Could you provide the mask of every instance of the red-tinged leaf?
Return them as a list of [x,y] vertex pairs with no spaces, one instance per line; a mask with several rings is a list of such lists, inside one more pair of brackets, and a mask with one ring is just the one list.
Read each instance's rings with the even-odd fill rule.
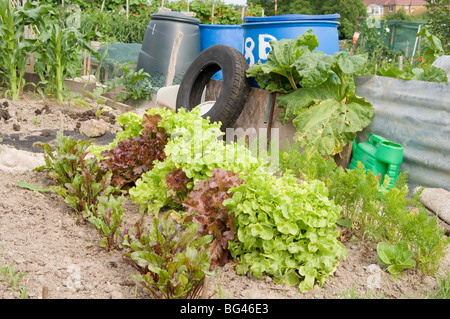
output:
[[114,149],[102,152],[103,159],[99,162],[103,169],[110,170],[113,174],[112,181],[113,185],[120,189],[126,186],[131,186],[141,175],[154,167],[154,161],[163,161],[166,157],[164,150],[167,140],[167,134],[163,128],[158,127],[158,123],[162,120],[160,115],[149,115],[145,114],[142,124],[144,128],[138,137],[131,137],[120,141]]
[[208,181],[200,181],[190,193],[182,205],[187,208],[187,212],[193,222],[200,224],[199,235],[213,235],[213,240],[211,244],[211,265],[214,269],[217,265],[222,265],[228,262],[230,254],[228,250],[228,241],[233,240],[236,233],[236,231],[232,225],[233,216],[223,204],[224,200],[229,198],[233,195],[228,193],[229,189],[240,185],[242,182],[237,174],[221,169],[214,168],[212,176]]

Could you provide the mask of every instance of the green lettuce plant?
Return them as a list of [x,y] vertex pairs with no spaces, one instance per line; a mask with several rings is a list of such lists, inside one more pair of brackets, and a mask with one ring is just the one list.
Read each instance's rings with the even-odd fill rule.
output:
[[176,113],[166,110],[149,110],[148,112],[160,112],[162,119],[158,125],[166,131],[168,138],[164,151],[167,158],[162,162],[156,163],[153,169],[143,174],[140,179],[136,181],[136,186],[129,190],[132,201],[140,205],[141,209],[153,214],[158,213],[161,208],[168,205],[174,208],[179,208],[179,201],[173,197],[174,193],[170,192],[166,184],[167,175],[177,168],[182,169],[190,181],[186,184],[187,190],[192,190],[197,183],[209,179],[213,174],[214,168],[220,168],[238,174],[249,174],[261,166],[267,167],[268,163],[264,159],[255,157],[249,149],[239,143],[225,143],[219,123],[210,123],[209,119],[201,118],[200,111],[198,107],[189,112],[181,109]]
[[237,230],[236,239],[228,244],[231,255],[239,262],[235,269],[238,274],[244,275],[249,272],[259,279],[264,275],[272,276],[276,282],[299,286],[301,292],[312,289],[315,283],[322,285],[329,276],[336,268],[340,259],[344,259],[347,254],[345,247],[337,240],[338,232],[336,228],[336,222],[340,217],[341,208],[328,198],[327,187],[320,181],[300,184],[293,175],[286,174],[279,178],[261,171],[244,177],[244,182],[240,185],[231,189],[233,195],[230,199],[226,199],[223,203],[235,216],[235,226]]
[[377,246],[377,261],[382,265],[387,266],[386,270],[395,278],[401,277],[403,270],[408,269],[415,267],[416,263],[412,258],[414,252],[408,249],[408,245],[405,241],[401,241],[394,245],[390,245],[384,242],[379,242]]
[[[439,225],[437,216],[431,216],[419,200],[421,191],[416,192],[411,198],[407,184],[407,172],[401,172],[392,188],[379,192],[379,183],[381,176],[376,176],[371,172],[364,169],[360,162],[355,169],[345,170],[336,164],[332,158],[325,158],[317,154],[298,153],[298,143],[286,147],[280,151],[280,174],[292,173],[306,182],[317,180],[324,182],[329,190],[328,197],[334,200],[335,204],[342,206],[342,218],[350,222],[349,226],[356,236],[376,242],[385,242],[390,245],[394,245],[401,241],[407,242],[410,250],[414,252],[414,257],[420,272],[433,276],[437,272],[444,257],[450,240],[445,236],[445,232]],[[383,190],[389,183],[389,178],[385,176]]]

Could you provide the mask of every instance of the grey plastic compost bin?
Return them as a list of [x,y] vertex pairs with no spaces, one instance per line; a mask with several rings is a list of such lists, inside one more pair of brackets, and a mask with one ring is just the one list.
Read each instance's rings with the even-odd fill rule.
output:
[[173,48],[179,32],[182,32],[182,39],[178,49],[176,60],[175,74],[173,84],[179,84],[186,70],[201,51],[201,45],[199,25],[199,20],[188,16],[180,12],[166,12],[162,13],[151,14],[151,20],[146,29],[141,50],[138,57],[137,70],[143,69],[152,76],[155,80],[160,79],[164,82],[168,72]]

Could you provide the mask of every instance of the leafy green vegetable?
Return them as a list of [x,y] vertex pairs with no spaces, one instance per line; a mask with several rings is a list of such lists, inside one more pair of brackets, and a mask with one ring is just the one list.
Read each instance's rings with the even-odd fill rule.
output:
[[138,137],[143,129],[142,123],[143,121],[143,116],[137,114],[132,112],[128,112],[118,116],[117,121],[118,124],[124,127],[124,130],[120,132],[117,132],[114,141],[107,145],[102,146],[100,145],[90,145],[89,152],[97,157],[98,160],[102,159],[101,153],[107,150],[111,150],[117,146],[120,141],[130,137]]
[[237,187],[231,189],[234,193],[232,198],[225,200],[223,204],[236,216],[237,235],[235,240],[228,244],[232,256],[237,259],[239,263],[236,267],[237,274],[243,275],[250,271],[254,276],[259,278],[266,274],[274,277],[276,282],[294,285],[298,283],[301,293],[311,289],[316,281],[320,286],[335,269],[339,260],[346,257],[346,249],[336,238],[339,233],[335,230],[336,222],[340,217],[341,208],[328,199],[327,189],[323,183],[318,181],[300,184],[294,176],[286,174],[279,178],[261,171],[244,177],[244,183]]
[[51,190],[50,189],[42,188],[38,186],[34,185],[24,181],[18,181],[17,185],[22,188],[23,188],[35,191],[42,192],[51,192]]
[[[328,197],[343,208],[342,217],[350,222],[350,227],[357,235],[375,242],[383,241],[389,244],[395,244],[401,241],[406,241],[413,252],[420,271],[431,275],[435,274],[445,256],[448,245],[450,241],[445,235],[445,231],[440,227],[436,216],[431,216],[419,200],[421,191],[416,192],[410,199],[407,183],[407,172],[401,172],[392,188],[379,192],[380,175],[376,176],[370,171],[366,171],[360,162],[356,169],[346,170],[336,164],[332,158],[324,158],[317,153],[313,154],[299,153],[299,144],[286,147],[280,151],[280,174],[293,173],[306,182],[317,180],[323,181],[329,189]],[[389,184],[389,177],[385,176],[383,183]]]
[[390,245],[384,242],[379,242],[377,246],[377,259],[380,264],[387,266],[387,271],[395,278],[401,277],[402,271],[405,269],[413,268],[417,263],[411,258],[413,256],[413,252],[408,249],[408,245],[405,241],[401,241],[394,245]]
[[171,159],[167,158],[164,162],[156,162],[152,170],[142,174],[140,178],[135,181],[135,186],[130,189],[129,190],[130,197],[133,202],[140,205],[140,209],[142,212],[146,211],[150,214],[158,214],[161,209],[166,206],[174,208],[181,208],[178,197],[172,198],[172,194],[176,196],[176,193],[171,193],[169,188],[166,183],[167,176],[177,168]]
[[[277,98],[278,106],[284,110],[280,115],[280,120],[284,123],[291,119],[297,130],[295,136],[296,140],[310,153],[318,152],[325,156],[337,154],[342,151],[344,146],[355,138],[356,132],[360,131],[369,124],[373,115],[373,108],[370,102],[355,95],[352,75],[358,71],[367,61],[367,55],[358,55],[348,56],[341,52],[328,55],[319,51],[313,51],[318,45],[317,38],[310,29],[296,39],[286,39],[270,42],[273,49],[269,54],[267,62],[263,64],[259,63],[247,70],[247,76],[253,76],[261,87],[272,92],[286,93]],[[286,78],[291,86],[286,85]]]
[[442,83],[448,83],[448,79],[446,71],[438,67],[433,66],[432,64],[436,59],[444,54],[443,46],[439,38],[429,32],[427,28],[422,28],[420,32],[415,36],[424,36],[427,45],[421,56],[418,60],[414,65],[406,61],[401,71],[394,63],[384,63],[377,71],[377,75],[402,79]]
[[261,166],[267,167],[269,163],[261,158],[254,157],[249,149],[238,143],[232,143],[226,144],[223,140],[223,134],[220,130],[220,123],[210,123],[209,119],[202,118],[200,114],[201,110],[198,106],[188,113],[182,108],[176,113],[162,110],[159,126],[164,129],[168,135],[168,139],[165,149],[166,159],[160,163],[156,163],[153,169],[143,174],[140,179],[136,181],[136,186],[130,189],[131,200],[140,205],[142,210],[146,209],[151,213],[156,213],[167,204],[173,208],[179,208],[178,194],[171,192],[166,183],[168,174],[177,169],[182,169],[186,176],[190,181],[186,186],[190,191],[200,181],[207,180],[212,176],[214,168],[219,168],[239,174],[248,174]]
[[85,209],[88,215],[88,219],[96,228],[101,238],[100,245],[110,251],[115,248],[120,248],[122,239],[119,232],[121,226],[125,215],[121,207],[126,199],[123,195],[116,198],[111,195],[107,196],[100,196],[98,200],[98,204]]
[[440,39],[436,36],[430,33],[427,28],[423,27],[417,34],[416,36],[425,36],[425,37],[428,41],[428,46],[424,51],[422,54],[423,64],[426,65],[430,65],[439,57],[445,53]]
[[144,114],[142,123],[143,129],[138,137],[133,136],[119,141],[116,147],[111,150],[106,150],[101,153],[103,157],[100,161],[101,167],[112,172],[112,184],[120,189],[130,184],[133,185],[136,180],[144,173],[152,169],[155,161],[163,161],[166,157],[164,150],[167,140],[167,135],[164,129],[158,127],[158,123],[162,120],[160,115],[150,115]]
[[226,264],[229,260],[228,242],[234,239],[236,231],[233,225],[233,216],[223,204],[223,201],[233,196],[229,192],[230,188],[238,186],[242,182],[237,174],[221,169],[214,168],[212,177],[207,181],[199,181],[183,203],[183,207],[187,208],[188,217],[184,221],[192,221],[200,225],[199,233],[201,236],[210,235],[214,236],[211,245],[211,264],[213,268],[217,266]]
[[141,100],[139,99],[151,100],[152,93],[156,93],[157,89],[152,87],[150,79],[150,74],[143,71],[145,69],[135,70],[135,64],[130,62],[122,63],[111,59],[107,59],[115,64],[122,74],[120,77],[115,77],[111,80],[105,82],[109,90],[119,87],[121,90],[119,94],[113,100],[124,102],[130,99],[134,101]]
[[374,113],[371,103],[362,98],[357,97],[350,89],[348,85],[338,84],[331,78],[316,87],[299,89],[287,95],[278,97],[278,106],[286,110],[280,115],[282,122],[286,122],[290,118],[294,118],[293,123],[297,130],[294,136],[301,146],[305,147],[306,151],[312,153],[316,151],[324,155],[333,155],[342,151],[343,147],[352,141],[356,136],[356,132],[361,130],[369,124]]
[[64,185],[73,180],[78,171],[78,170],[88,153],[87,150],[92,141],[73,141],[69,135],[69,137],[65,137],[62,131],[58,131],[55,141],[55,150],[54,154],[52,148],[49,144],[37,142],[33,145],[40,147],[44,150],[44,155],[45,165],[33,169],[33,171],[38,171],[45,170],[50,176],[56,180],[59,185]]
[[52,191],[62,196],[67,204],[74,209],[81,219],[87,217],[86,208],[90,210],[93,205],[97,205],[98,199],[101,195],[120,194],[120,190],[111,185],[112,171],[105,172],[99,168],[97,158],[90,158],[86,159],[88,153],[87,149],[92,141],[74,141],[70,137],[64,137],[63,132],[59,131],[55,140],[56,148],[54,154],[50,145],[46,143],[37,143],[36,145],[44,148],[44,157],[46,164],[36,168],[32,171],[45,171],[56,181],[58,185],[50,187]]
[[[248,77],[254,77],[260,86],[268,91],[275,92],[286,93],[297,89],[300,77],[295,64],[297,60],[308,52],[312,51],[319,46],[317,37],[313,33],[311,29],[304,33],[295,39],[282,39],[278,41],[269,41],[272,49],[268,56],[267,62],[263,63],[259,62],[255,64],[246,71]],[[277,82],[277,75],[282,75],[281,82]],[[286,78],[289,83],[284,83]]]
[[131,276],[151,293],[154,298],[161,299],[170,299],[199,298],[202,292],[205,275],[210,274],[209,243],[213,236],[197,237],[199,225],[191,222],[186,229],[180,230],[170,217],[170,211],[161,218],[155,217],[151,228],[147,231],[143,231],[140,225],[137,225],[135,234],[128,234],[124,236],[123,246],[128,250],[124,255],[124,260],[133,266],[138,272]]

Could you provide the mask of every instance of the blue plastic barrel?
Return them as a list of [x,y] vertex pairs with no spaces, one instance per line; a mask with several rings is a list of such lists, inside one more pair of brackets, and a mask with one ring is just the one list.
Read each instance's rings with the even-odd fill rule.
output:
[[321,51],[327,54],[332,54],[339,51],[339,40],[337,28],[339,24],[337,20],[341,16],[338,14],[318,15],[289,14],[285,15],[262,17],[245,17],[242,25],[243,29],[243,53],[247,60],[250,66],[260,61],[263,63],[267,61],[267,57],[271,49],[269,42],[271,40],[294,39],[310,29],[312,29],[313,33],[318,37],[319,47],[315,50]]
[[[199,24],[200,31],[201,47],[201,52],[212,45],[221,44],[230,46],[242,53],[243,51],[243,29],[241,25],[223,25]],[[218,80],[223,80],[223,76],[222,71],[218,71],[212,78]]]
[[200,24],[199,26],[200,30],[201,46],[202,51],[211,46],[217,44],[222,44],[230,46],[236,49],[241,52],[243,52],[243,29],[241,25],[222,25]]

